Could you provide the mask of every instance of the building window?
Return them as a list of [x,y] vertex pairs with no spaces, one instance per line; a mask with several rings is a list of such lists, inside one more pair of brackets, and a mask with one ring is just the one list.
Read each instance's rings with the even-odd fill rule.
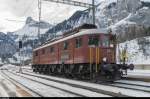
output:
[[89,38],[88,42],[89,46],[94,46],[92,45],[96,46],[99,46],[99,36],[89,36]]
[[50,47],[50,53],[53,53],[54,51],[54,47]]
[[66,50],[68,49],[69,42],[68,44],[67,40],[65,43],[64,41],[63,49]]
[[82,38],[77,38],[76,41],[76,48],[80,48],[82,45]]

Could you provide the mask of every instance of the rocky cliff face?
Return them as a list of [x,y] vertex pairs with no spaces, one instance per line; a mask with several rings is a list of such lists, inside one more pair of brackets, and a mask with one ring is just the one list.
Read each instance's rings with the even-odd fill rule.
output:
[[[23,48],[21,50],[21,57],[22,55],[21,59],[25,58],[23,59],[27,60],[25,59],[31,59],[32,55],[32,50],[34,46],[37,42],[38,37],[37,34],[38,36],[38,31],[39,23],[31,18],[32,17],[28,17],[25,24],[23,28],[18,30],[19,31],[11,32],[6,33],[8,34],[0,33],[0,48],[1,46],[0,57],[2,58],[2,62],[3,60],[11,63],[19,63],[20,60],[18,44],[19,40],[22,40],[23,44]],[[40,24],[40,33],[43,34],[49,29],[53,26],[48,23],[43,21],[41,21]]]
[[[39,34],[38,33],[39,22],[38,22],[34,20],[30,17],[28,17],[25,24],[23,28],[19,29],[19,30],[14,32],[13,34],[15,35],[22,36],[26,35],[27,36],[35,37]],[[53,26],[48,23],[43,21],[41,21],[40,24],[40,34],[44,34],[46,31],[52,27]]]
[[[121,41],[119,42],[124,42],[127,38],[127,40],[131,40],[133,39],[141,36],[141,33],[138,33],[138,32],[140,29],[143,34],[146,30],[147,32],[147,28],[150,27],[150,18],[149,20],[150,14],[150,2],[146,0],[104,0],[99,3],[97,0],[98,4],[96,10],[96,25],[100,28],[111,28],[113,32],[114,33],[118,35]],[[51,34],[57,33],[59,34],[65,31],[73,28],[84,23],[92,23],[92,20],[91,11],[84,11],[86,12],[81,11],[77,11],[76,13],[67,20],[63,21],[63,22],[58,24],[54,27],[50,29],[46,32],[45,37],[49,37],[54,36]],[[134,33],[131,33],[131,31],[133,32],[134,30]],[[145,36],[145,35],[146,34],[142,35]],[[137,33],[135,33],[136,31]],[[127,35],[129,36],[126,36]],[[129,38],[130,37],[132,38]]]

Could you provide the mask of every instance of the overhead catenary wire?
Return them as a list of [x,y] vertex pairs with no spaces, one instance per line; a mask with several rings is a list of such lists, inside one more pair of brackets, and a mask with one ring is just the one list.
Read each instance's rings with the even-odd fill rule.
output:
[[38,26],[39,24],[38,29],[38,34],[39,44],[41,44],[40,38],[41,40],[40,33],[40,28],[41,16],[42,12],[41,11],[42,7],[42,3],[41,0],[38,0],[38,9],[39,13],[38,11],[39,15],[39,22]]
[[95,24],[95,8],[96,4],[95,6],[95,0],[92,0],[92,4],[88,3],[81,2],[72,0],[43,0],[46,1],[52,2],[65,4],[70,5],[83,7],[87,8],[91,8],[92,10],[92,15],[93,17],[92,16],[93,24]]

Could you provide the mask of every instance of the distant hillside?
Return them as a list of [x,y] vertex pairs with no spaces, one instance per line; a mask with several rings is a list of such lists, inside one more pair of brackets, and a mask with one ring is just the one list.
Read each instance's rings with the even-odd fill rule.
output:
[[[36,37],[38,34],[38,32],[39,22],[38,22],[34,20],[30,17],[28,17],[26,21],[26,23],[23,28],[20,29],[12,33],[15,35],[23,36],[23,35]],[[40,34],[44,34],[46,31],[52,27],[53,26],[48,23],[43,21],[41,21],[40,24]]]
[[[149,47],[144,47],[145,44],[149,44],[149,40],[146,40],[149,38],[150,34],[150,4],[149,0],[104,0],[100,2],[98,1],[100,0],[95,0],[99,3],[96,9],[96,24],[98,28],[103,28],[112,29],[112,33],[117,34],[118,38],[119,38],[119,42],[123,43],[126,42],[130,43],[131,40],[135,41],[137,44],[137,46],[143,47],[141,54],[145,56],[150,55],[148,52]],[[69,18],[58,24],[54,26],[46,22],[41,22],[40,28],[41,30],[41,37],[40,41],[43,43],[50,39],[54,37],[55,33],[57,34],[55,35],[60,35],[67,30],[73,29],[74,28],[82,24],[87,23],[92,23],[92,16],[91,11],[77,11]],[[14,49],[16,45],[17,46],[18,46],[18,42],[20,38],[24,41],[23,42],[22,56],[24,55],[27,59],[31,59],[32,55],[32,50],[38,43],[37,33],[38,27],[38,22],[37,22],[30,17],[28,17],[26,21],[25,26],[21,29],[12,33],[8,33],[7,35],[14,43]],[[19,57],[17,49],[13,50],[9,49],[10,51],[14,53],[12,57],[14,58],[8,60],[12,61],[17,62],[19,61]],[[146,37],[147,35],[147,37],[143,43],[139,43],[138,44],[136,40],[138,38],[143,40],[142,38]],[[141,51],[141,50],[135,48],[136,52]],[[136,55],[135,58],[139,58]],[[88,1],[91,3],[91,0]]]

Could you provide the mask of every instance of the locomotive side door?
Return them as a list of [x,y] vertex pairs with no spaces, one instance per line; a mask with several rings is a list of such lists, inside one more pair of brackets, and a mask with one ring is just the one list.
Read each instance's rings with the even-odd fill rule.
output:
[[89,58],[90,62],[89,60],[90,65],[93,65],[93,67],[92,67],[94,72],[98,72],[99,68],[100,59],[101,55],[100,50],[99,44],[100,46],[100,35],[98,34],[92,35],[94,34],[90,35],[89,35],[88,39],[89,53]]
[[76,40],[72,39],[71,38],[70,47],[70,61],[71,59],[70,63],[73,64],[74,64],[74,54],[75,46],[74,48],[75,42],[74,41]]

